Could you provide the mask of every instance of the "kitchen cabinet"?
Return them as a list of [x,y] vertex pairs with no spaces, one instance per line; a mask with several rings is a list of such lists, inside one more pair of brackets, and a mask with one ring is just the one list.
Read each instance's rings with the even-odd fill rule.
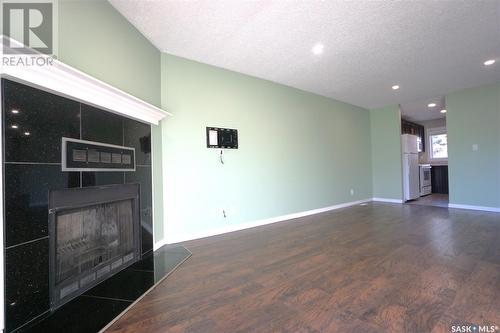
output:
[[448,165],[433,165],[431,171],[431,179],[432,193],[436,193],[447,194],[449,193],[448,174]]
[[402,119],[401,124],[402,134],[410,134],[415,135],[420,138],[419,139],[421,143],[420,148],[421,152],[425,152],[425,142],[426,144],[425,135],[425,130],[424,126],[415,123]]

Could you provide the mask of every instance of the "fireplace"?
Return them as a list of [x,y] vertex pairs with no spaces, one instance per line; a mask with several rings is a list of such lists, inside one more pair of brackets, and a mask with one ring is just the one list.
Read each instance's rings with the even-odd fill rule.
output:
[[119,271],[129,266],[140,258],[140,184],[126,184],[106,186],[56,190],[49,191],[49,234],[50,238],[49,263],[49,282],[51,310],[54,310]]

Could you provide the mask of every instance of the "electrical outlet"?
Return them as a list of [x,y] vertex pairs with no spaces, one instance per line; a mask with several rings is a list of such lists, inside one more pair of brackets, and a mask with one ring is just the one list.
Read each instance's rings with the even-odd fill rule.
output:
[[220,215],[222,218],[227,219],[234,217],[238,212],[238,206],[234,205],[231,205],[231,206],[219,209]]
[[351,188],[350,191],[350,195],[353,196],[354,194],[354,189]]

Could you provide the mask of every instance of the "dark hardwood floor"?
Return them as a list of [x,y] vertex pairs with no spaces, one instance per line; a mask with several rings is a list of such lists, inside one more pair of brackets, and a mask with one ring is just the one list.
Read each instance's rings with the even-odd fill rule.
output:
[[106,332],[260,332],[451,332],[450,325],[466,323],[500,325],[500,214],[413,205],[374,204],[370,203],[300,219],[184,243],[193,253],[192,257],[109,328]]

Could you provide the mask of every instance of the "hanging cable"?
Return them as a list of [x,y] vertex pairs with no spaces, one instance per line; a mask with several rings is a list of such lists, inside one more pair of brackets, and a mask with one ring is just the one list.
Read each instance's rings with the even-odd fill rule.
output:
[[223,164],[224,166],[223,151],[221,148],[220,153],[220,160],[221,164]]

